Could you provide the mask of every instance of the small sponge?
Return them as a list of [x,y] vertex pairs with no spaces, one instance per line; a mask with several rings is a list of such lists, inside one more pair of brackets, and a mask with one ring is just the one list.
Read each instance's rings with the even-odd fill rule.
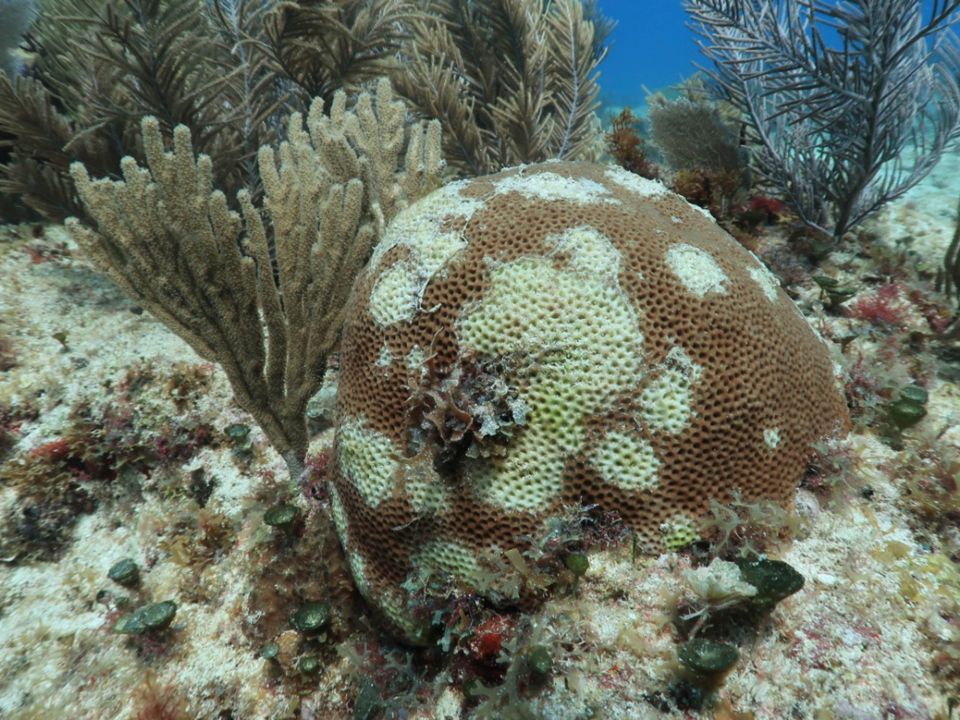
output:
[[397,632],[409,640],[422,639],[423,625],[406,600],[412,580],[427,572],[443,573],[470,590],[489,574],[484,562],[492,553],[523,547],[566,508],[591,504],[619,513],[650,552],[678,547],[697,538],[697,523],[713,498],[725,503],[737,489],[745,499],[765,498],[789,504],[815,441],[849,422],[827,350],[762,263],[717,226],[709,216],[656,183],[618,169],[595,165],[551,162],[450,184],[405,210],[392,222],[357,287],[342,343],[336,454],[332,480],[338,530],[363,594]]

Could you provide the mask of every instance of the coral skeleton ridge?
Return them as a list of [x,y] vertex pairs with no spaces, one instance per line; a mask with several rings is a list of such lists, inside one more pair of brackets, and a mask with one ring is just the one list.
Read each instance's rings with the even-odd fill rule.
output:
[[848,424],[847,411],[826,350],[765,266],[699,210],[655,182],[599,165],[550,162],[447,185],[398,214],[359,281],[344,331],[337,410],[339,419],[331,492],[337,528],[360,591],[398,633],[415,642],[423,630],[405,600],[415,578],[436,572],[476,591],[490,553],[521,548],[567,507],[593,504],[619,512],[646,550],[661,550],[696,539],[697,523],[713,499],[728,501],[735,492],[788,504],[805,469],[812,443]]

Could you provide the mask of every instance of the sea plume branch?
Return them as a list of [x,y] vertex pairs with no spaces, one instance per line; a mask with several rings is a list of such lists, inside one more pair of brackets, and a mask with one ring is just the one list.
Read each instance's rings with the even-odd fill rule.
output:
[[[704,39],[700,47],[714,65],[710,75],[748,119],[759,151],[753,160],[758,173],[787,197],[802,221],[838,239],[889,201],[901,196],[929,173],[949,144],[960,136],[960,92],[957,85],[960,55],[951,25],[956,22],[960,0],[938,0],[925,21],[917,0],[770,0],[684,0],[694,26]],[[914,147],[911,163],[903,159],[911,143]]]

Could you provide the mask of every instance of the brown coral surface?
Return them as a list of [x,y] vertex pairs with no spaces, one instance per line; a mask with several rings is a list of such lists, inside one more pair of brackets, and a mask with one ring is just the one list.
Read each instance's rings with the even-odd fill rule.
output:
[[452,576],[465,587],[478,585],[491,549],[524,548],[526,538],[543,536],[545,520],[570,507],[594,503],[620,514],[648,550],[674,546],[696,538],[696,523],[714,497],[725,503],[738,488],[745,498],[767,498],[788,504],[804,471],[812,443],[848,423],[827,350],[762,263],[718,227],[708,215],[655,183],[610,166],[551,162],[448,185],[397,216],[360,280],[342,344],[337,453],[332,486],[334,515],[360,591],[410,640],[418,635],[401,585],[423,569]]

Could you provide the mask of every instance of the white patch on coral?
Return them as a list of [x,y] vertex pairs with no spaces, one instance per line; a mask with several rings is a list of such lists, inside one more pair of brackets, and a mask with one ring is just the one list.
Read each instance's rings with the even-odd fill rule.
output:
[[748,267],[747,269],[750,276],[759,286],[761,290],[770,302],[776,302],[780,285],[779,281],[773,273],[766,268],[758,258],[757,260],[758,266]]
[[375,363],[380,367],[387,367],[392,364],[393,358],[388,345],[384,344]]
[[574,271],[600,277],[608,284],[614,285],[618,284],[622,263],[622,256],[611,240],[595,228],[588,226],[579,226],[567,230],[559,235],[548,236],[546,242],[553,245],[556,252],[569,254],[570,258],[568,267]]
[[641,419],[652,431],[661,431],[675,434],[685,430],[693,414],[693,386],[699,379],[702,373],[702,367],[694,362],[681,347],[675,346],[670,351],[651,381],[641,393]]
[[459,580],[471,583],[476,583],[483,573],[475,554],[471,549],[462,544],[450,541],[436,540],[424,544],[418,552],[411,556],[411,565],[416,568],[424,568],[431,571],[450,575]]
[[768,428],[763,431],[764,443],[771,449],[776,449],[779,445],[781,441],[781,436],[778,428]]
[[484,200],[462,196],[461,191],[471,181],[461,180],[449,183],[429,194],[403,210],[394,217],[381,240],[377,245],[368,264],[368,268],[372,271],[377,270],[384,255],[392,248],[403,245],[415,248],[432,244],[439,232],[439,228],[445,219],[462,217],[467,220],[478,210],[483,207]]
[[375,603],[386,616],[391,621],[400,628],[410,642],[417,644],[425,644],[427,634],[429,629],[428,625],[418,624],[414,619],[407,597],[390,588],[380,588],[377,598],[371,601]]
[[408,640],[416,644],[422,644],[427,627],[418,624],[414,619],[406,597],[389,586],[378,586],[376,596],[372,593],[366,571],[365,562],[357,553],[349,553],[350,565],[359,591],[369,603],[379,608],[382,613],[401,630]]
[[396,476],[398,464],[393,458],[396,452],[390,437],[369,428],[364,418],[348,417],[342,420],[337,435],[338,464],[343,475],[350,480],[367,503],[372,507],[376,507],[383,501],[392,495],[396,487]]
[[449,493],[444,483],[433,468],[431,460],[423,463],[412,463],[403,467],[404,477],[403,482],[404,494],[417,514],[421,516],[432,514],[449,509],[450,503]]
[[653,198],[669,195],[670,191],[660,182],[648,179],[619,167],[610,167],[604,173],[607,179],[620,186],[643,197]]
[[[460,192],[466,182],[460,181],[444,186],[399,213],[388,226],[383,238],[376,247],[368,265],[369,272],[381,272],[370,297],[370,310],[375,322],[382,327],[398,322],[410,320],[419,310],[424,290],[431,280],[440,273],[449,261],[467,245],[460,230],[444,228],[444,223],[455,220],[464,225],[476,211],[483,207],[483,201],[462,196]],[[387,251],[399,245],[409,248],[410,256],[381,271],[380,264]]]
[[668,249],[666,255],[666,262],[673,273],[688,290],[699,298],[703,298],[709,293],[726,294],[725,283],[730,280],[716,260],[706,251],[686,243],[678,243]]
[[549,257],[526,257],[491,268],[491,285],[484,297],[464,310],[456,326],[462,349],[483,355],[529,357],[535,372],[525,375],[520,399],[528,409],[525,426],[511,441],[504,457],[466,459],[465,468],[470,488],[479,500],[512,511],[537,511],[561,492],[565,458],[583,449],[585,438],[583,418],[607,406],[613,399],[635,387],[642,377],[643,337],[635,309],[615,279],[619,265],[619,255],[601,250],[595,235],[593,251],[584,254],[596,272],[583,274],[572,267],[557,269]]
[[620,201],[610,196],[606,188],[601,184],[585,178],[571,178],[562,176],[556,173],[548,172],[525,175],[521,173],[496,181],[494,190],[498,194],[516,192],[528,198],[549,201],[564,201],[585,204],[600,203],[619,204]]
[[591,455],[591,462],[598,471],[604,481],[622,489],[632,491],[653,490],[658,484],[658,471],[661,464],[653,449],[643,438],[617,431],[608,431],[603,440]]
[[674,224],[681,224],[684,222],[683,221],[680,217],[676,216],[671,216],[671,222]]
[[432,235],[421,237],[417,243],[410,243],[415,250],[415,254],[419,275],[423,278],[429,279],[436,275],[458,252],[466,247],[466,242],[460,232],[436,232]]
[[334,521],[334,525],[343,548],[348,546],[348,521],[342,501],[335,485],[331,481],[328,486],[331,504],[331,513]]
[[371,597],[370,586],[366,572],[366,564],[364,559],[360,553],[356,548],[347,548],[346,553],[351,572],[358,591],[369,601],[373,602],[377,599]]
[[659,529],[664,546],[669,550],[676,550],[700,539],[697,522],[693,517],[684,513],[679,513],[660,525]]
[[405,488],[408,500],[416,513],[420,516],[441,512],[449,509],[450,505],[448,494],[441,484],[420,480],[415,480],[406,482]]
[[382,328],[399,322],[412,320],[419,308],[419,299],[422,288],[414,266],[405,261],[400,261],[385,270],[376,281],[369,299],[369,309],[375,323]]

